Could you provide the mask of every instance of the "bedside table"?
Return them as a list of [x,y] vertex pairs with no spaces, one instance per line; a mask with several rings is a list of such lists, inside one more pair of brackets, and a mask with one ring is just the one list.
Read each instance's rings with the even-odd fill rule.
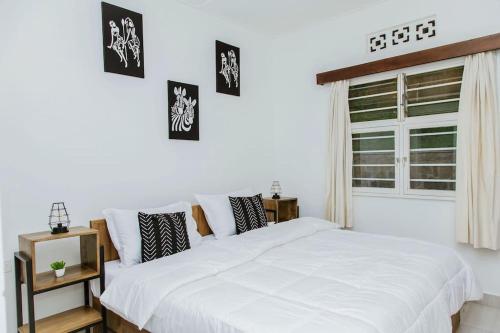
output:
[[[90,328],[99,324],[103,327],[102,331],[106,333],[106,316],[104,311],[98,312],[90,306],[89,281],[93,279],[100,278],[101,293],[104,289],[104,262],[103,247],[99,247],[99,236],[97,230],[84,227],[71,227],[68,233],[53,234],[49,231],[29,234],[19,235],[19,251],[14,254],[15,266],[17,317],[18,333],[47,333],[72,332],[83,330],[90,333]],[[66,266],[66,274],[57,279],[53,271],[37,273],[36,266],[36,248],[38,243],[62,239],[76,237],[80,238],[80,252],[81,264]],[[34,310],[34,295],[35,295],[83,282],[84,290],[84,305],[76,308],[35,321]],[[23,325],[22,297],[21,288],[23,282],[27,287],[28,323]]]
[[293,197],[282,197],[279,199],[274,199],[267,197],[269,198],[263,198],[264,206],[268,213],[268,218],[278,223],[291,220],[299,217],[299,212],[298,199]]

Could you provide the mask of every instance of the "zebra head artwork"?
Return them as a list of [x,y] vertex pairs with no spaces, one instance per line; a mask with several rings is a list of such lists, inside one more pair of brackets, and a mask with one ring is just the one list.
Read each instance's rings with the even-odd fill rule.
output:
[[105,71],[115,73],[140,77],[144,77],[143,61],[142,28],[142,15],[114,5],[109,4],[102,2],[102,9],[103,48],[104,52],[104,67]]
[[168,81],[169,97],[169,138],[172,139],[195,140],[199,140],[198,119],[198,110],[199,105],[198,100],[198,87],[193,85],[181,83],[180,82]]
[[176,101],[171,110],[172,124],[172,131],[190,131],[192,125],[194,121],[194,107],[197,103],[196,99],[193,100],[190,96],[189,99],[185,98],[186,94],[186,88],[176,87],[174,89],[174,93],[176,96]]

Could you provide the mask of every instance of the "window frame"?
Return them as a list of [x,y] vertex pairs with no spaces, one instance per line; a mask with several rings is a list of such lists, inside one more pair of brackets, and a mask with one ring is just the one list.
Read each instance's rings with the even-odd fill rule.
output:
[[[409,117],[405,115],[403,104],[404,102],[403,94],[406,93],[404,81],[407,76],[454,67],[463,66],[466,59],[462,57],[413,67],[400,70],[376,74],[357,78],[350,80],[350,85],[355,85],[362,84],[394,78],[398,77],[398,115],[396,119],[369,121],[352,123],[351,128],[352,134],[380,131],[394,130],[395,136],[395,188],[391,189],[364,187],[352,187],[353,195],[360,196],[391,197],[417,199],[448,200],[454,201],[456,191],[438,190],[420,190],[410,189],[410,163],[409,159],[410,153],[410,141],[409,130],[417,128],[425,128],[451,126],[457,126],[458,122],[458,112],[441,114]],[[407,162],[403,161],[406,156]]]
[[398,193],[400,187],[399,182],[400,177],[399,176],[400,169],[397,155],[400,150],[399,126],[395,125],[389,126],[366,126],[362,128],[354,129],[352,130],[352,134],[356,134],[365,133],[375,132],[394,131],[394,156],[395,178],[394,177],[395,187],[393,188],[388,188],[366,187],[352,187],[353,193],[366,193],[389,194],[394,195]]
[[[403,181],[404,185],[402,193],[404,195],[443,197],[455,197],[455,191],[441,190],[433,190],[411,189],[410,186],[411,179],[410,174],[410,130],[422,128],[432,128],[452,126],[457,126],[457,114],[453,113],[454,117],[440,117],[449,119],[436,121],[436,116],[420,116],[423,117],[433,117],[432,123],[427,120],[417,121],[413,121],[402,126],[403,128],[403,160],[402,165],[404,177]],[[406,162],[404,159],[406,157]]]

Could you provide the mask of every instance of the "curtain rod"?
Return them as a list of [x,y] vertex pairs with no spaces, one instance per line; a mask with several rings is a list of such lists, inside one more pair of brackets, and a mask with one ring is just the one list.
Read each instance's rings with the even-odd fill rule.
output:
[[495,34],[433,48],[384,59],[321,73],[316,75],[317,85],[322,85],[336,81],[350,79],[362,76],[410,67],[438,61],[455,58],[492,50],[500,49],[500,33]]

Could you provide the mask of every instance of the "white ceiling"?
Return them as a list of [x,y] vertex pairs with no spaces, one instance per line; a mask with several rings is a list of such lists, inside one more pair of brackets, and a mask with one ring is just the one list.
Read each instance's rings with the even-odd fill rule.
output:
[[274,34],[278,34],[299,28],[313,23],[316,21],[358,10],[366,6],[382,2],[385,0],[177,0],[192,7],[198,8],[204,12],[219,16],[258,32]]

